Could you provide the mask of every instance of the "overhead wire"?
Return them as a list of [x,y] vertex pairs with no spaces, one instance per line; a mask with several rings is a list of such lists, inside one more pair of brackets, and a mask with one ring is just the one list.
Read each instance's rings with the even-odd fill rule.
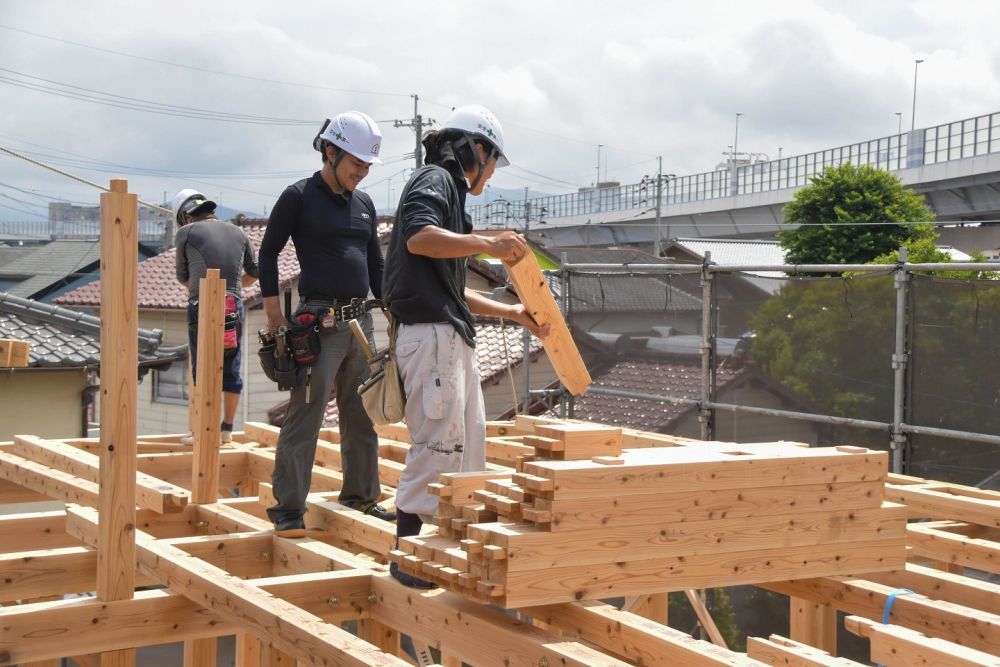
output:
[[384,96],[408,97],[412,94],[404,93],[338,88],[310,83],[288,81],[229,72],[169,61],[105,48],[43,34],[0,24],[1,29],[91,50],[153,63],[222,76],[274,84],[338,92]]

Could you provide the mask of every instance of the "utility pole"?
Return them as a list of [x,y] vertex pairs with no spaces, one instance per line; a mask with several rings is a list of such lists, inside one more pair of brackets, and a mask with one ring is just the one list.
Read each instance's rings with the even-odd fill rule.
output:
[[432,118],[425,119],[419,114],[418,107],[418,95],[413,93],[414,107],[414,115],[412,119],[404,121],[398,119],[393,121],[394,127],[410,127],[414,129],[416,138],[414,155],[415,159],[416,168],[420,168],[423,164],[422,135],[423,128],[431,126],[435,122]]
[[658,156],[658,168],[656,184],[656,212],[655,225],[656,229],[655,233],[654,254],[659,259],[661,251],[661,213],[662,191],[662,182],[663,178],[662,169],[662,156]]
[[[524,375],[524,382],[522,408],[522,414],[529,414],[530,404],[530,357],[531,333],[525,326],[522,330],[522,352]],[[525,237],[527,240],[530,224],[530,204],[528,200],[529,187],[525,186],[524,213]]]

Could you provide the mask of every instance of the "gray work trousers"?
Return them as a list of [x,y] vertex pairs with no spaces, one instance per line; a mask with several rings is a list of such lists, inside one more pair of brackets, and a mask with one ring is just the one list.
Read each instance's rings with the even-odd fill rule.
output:
[[[277,504],[267,509],[269,518],[278,528],[292,527],[300,523],[305,512],[305,501],[309,491],[318,435],[322,425],[331,390],[335,388],[339,419],[343,485],[338,498],[341,503],[354,507],[366,502],[379,500],[381,490],[378,474],[378,438],[356,390],[368,376],[369,370],[365,356],[346,322],[338,322],[337,330],[321,334],[321,350],[308,375],[308,386],[304,378],[291,393],[288,411],[278,439],[272,483]],[[373,325],[371,314],[357,318],[371,341]]]

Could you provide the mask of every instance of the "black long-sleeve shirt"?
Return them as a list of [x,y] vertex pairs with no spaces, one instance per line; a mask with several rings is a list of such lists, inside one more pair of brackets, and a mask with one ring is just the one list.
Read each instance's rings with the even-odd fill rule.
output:
[[369,195],[356,190],[346,198],[333,192],[322,178],[319,171],[310,177],[288,186],[274,205],[259,251],[260,282],[263,297],[278,296],[278,256],[290,237],[293,241],[301,271],[298,284],[299,295],[343,299],[367,297],[370,288],[376,298],[381,298],[384,260],[379,242],[375,207]]

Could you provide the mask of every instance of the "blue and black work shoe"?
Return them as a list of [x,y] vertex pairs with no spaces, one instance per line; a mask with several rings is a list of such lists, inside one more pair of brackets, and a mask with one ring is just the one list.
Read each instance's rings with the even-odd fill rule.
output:
[[388,522],[394,522],[397,518],[397,512],[389,510],[373,501],[368,501],[353,508],[363,513]]
[[430,589],[437,588],[437,585],[433,583],[420,578],[400,571],[397,563],[391,563],[389,570],[391,576],[405,586],[413,588],[424,589]]

